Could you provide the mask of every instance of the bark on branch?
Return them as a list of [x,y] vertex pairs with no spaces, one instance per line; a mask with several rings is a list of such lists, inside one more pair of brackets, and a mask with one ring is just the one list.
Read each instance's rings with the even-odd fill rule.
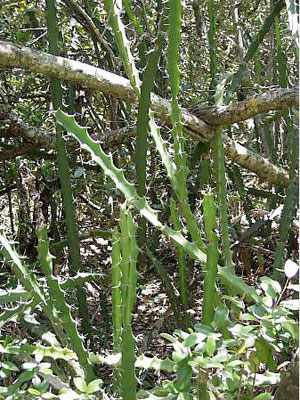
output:
[[[137,102],[137,98],[130,84],[129,80],[104,70],[76,61],[52,55],[25,47],[6,42],[0,41],[0,64],[4,67],[17,67],[38,73],[55,77],[62,80],[77,82],[83,86],[109,94],[131,103]],[[282,185],[287,186],[289,178],[287,173],[284,169],[277,167],[261,156],[249,150],[243,146],[224,135],[223,137],[224,141],[226,155],[241,166],[254,172],[265,181],[277,185]],[[182,121],[185,126],[186,132],[201,141],[210,142],[214,139],[214,126],[210,125],[203,120],[183,109],[182,116]],[[171,111],[171,105],[169,101],[153,94],[151,108],[161,118],[168,121]]]
[[266,93],[258,94],[250,98],[235,104],[223,106],[195,107],[189,111],[211,125],[220,125],[227,126],[250,118],[267,111],[278,110],[289,107],[299,107],[299,87],[291,88],[290,89],[280,88]]
[[14,111],[10,109],[9,105],[2,105],[0,112],[0,120],[3,124],[7,124],[9,128],[9,135],[13,137],[19,137],[23,138],[28,141],[37,146],[41,146],[47,150],[55,149],[55,136],[48,134],[44,131],[32,126],[22,121]]

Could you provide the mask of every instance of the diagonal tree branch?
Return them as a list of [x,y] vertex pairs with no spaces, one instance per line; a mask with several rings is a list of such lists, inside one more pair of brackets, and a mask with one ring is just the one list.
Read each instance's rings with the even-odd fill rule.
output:
[[[86,87],[109,94],[131,103],[137,102],[137,98],[130,84],[129,80],[104,70],[76,61],[52,55],[25,47],[2,41],[0,41],[0,64],[4,67],[17,67],[55,77],[63,80],[76,82]],[[260,178],[272,184],[287,186],[289,180],[288,173],[283,169],[274,165],[261,156],[249,150],[243,146],[224,135],[223,136],[226,155],[231,159],[243,167],[255,172]],[[214,136],[214,127],[183,109],[182,116],[182,121],[186,129],[186,133],[193,136],[198,140],[206,142],[211,142]],[[171,105],[169,101],[153,94],[151,99],[152,103],[151,108],[158,116],[169,122],[171,111]],[[297,104],[296,96],[293,104]]]

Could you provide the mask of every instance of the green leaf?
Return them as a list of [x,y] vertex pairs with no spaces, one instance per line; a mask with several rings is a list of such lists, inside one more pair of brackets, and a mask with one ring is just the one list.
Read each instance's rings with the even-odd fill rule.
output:
[[41,394],[39,390],[33,388],[29,388],[28,391],[29,393],[39,396],[41,396]]
[[215,338],[211,336],[210,335],[207,339],[206,344],[206,351],[209,356],[213,356],[211,355],[215,352],[216,348],[216,345]]
[[235,360],[228,362],[226,365],[229,367],[233,368],[237,366],[243,365],[244,363],[243,361],[239,360]]
[[19,368],[13,363],[9,361],[4,361],[0,363],[1,366],[6,369],[12,371],[19,371]]
[[226,307],[217,307],[216,311],[215,309],[214,319],[214,323],[217,328],[219,328],[223,326],[228,316],[229,312],[228,308]]
[[263,363],[268,363],[270,359],[272,356],[272,351],[270,346],[269,346],[267,341],[261,337],[255,342],[255,347],[256,347],[259,360]]
[[59,393],[59,397],[57,397],[61,400],[75,400],[80,398],[80,395],[79,395],[74,391],[72,389],[66,388],[62,388]]
[[270,400],[272,399],[272,395],[269,393],[262,393],[257,396],[255,396],[253,400]]
[[259,280],[261,280],[261,286],[266,293],[267,294],[268,294],[273,298],[271,299],[276,299],[278,293],[279,294],[280,294],[282,290],[280,284],[276,281],[268,277],[263,277]]
[[85,381],[82,377],[75,377],[73,380],[74,384],[78,390],[84,393],[87,393],[87,385]]
[[222,297],[224,300],[227,300],[234,304],[234,305],[242,310],[245,309],[245,305],[243,300],[242,300],[237,297],[229,296],[224,294]]
[[44,368],[46,369],[40,369],[39,372],[46,375],[49,375],[53,373],[53,370],[49,368]]
[[275,372],[277,368],[277,364],[275,362],[273,358],[273,353],[272,348],[269,344],[264,338],[260,337],[256,342],[255,345],[257,352],[258,357],[261,362],[266,364],[270,371]]
[[176,351],[175,350],[172,354],[172,357],[175,363],[178,363],[187,358],[188,358],[189,355],[187,351],[181,351],[180,349]]
[[103,380],[101,379],[98,379],[94,380],[88,384],[86,392],[87,394],[91,394],[100,390],[103,384]]
[[166,339],[172,343],[174,343],[178,340],[169,334],[165,333],[161,333],[160,336],[165,339]]
[[201,333],[192,333],[184,340],[182,344],[186,347],[193,347],[193,346],[202,342],[205,340],[207,336],[205,334]]
[[234,336],[246,338],[250,337],[252,336],[251,331],[256,327],[252,325],[250,326],[244,326],[240,324],[236,324],[234,327],[230,328],[229,329],[233,335]]
[[285,308],[290,309],[288,310],[298,311],[299,309],[299,299],[289,299],[291,300],[287,300],[281,301],[280,305]]
[[260,361],[256,351],[252,351],[250,354],[249,361],[249,368],[251,372],[256,373],[260,370],[259,369]]
[[0,378],[5,379],[9,378],[10,374],[10,371],[5,369],[6,368],[2,368],[0,371]]
[[183,364],[185,365],[180,366],[178,370],[178,377],[175,381],[174,383],[174,387],[179,391],[183,392],[189,390],[191,384],[192,372],[192,368],[186,363]]
[[206,335],[206,336],[215,335],[214,329],[210,326],[202,324],[195,324],[194,327],[197,332],[200,332]]
[[240,317],[241,320],[246,321],[252,321],[259,322],[259,319],[254,316],[253,315],[249,313],[244,313],[246,314],[242,314]]
[[292,338],[294,339],[297,344],[299,340],[299,327],[297,323],[298,322],[292,321],[285,321],[281,323],[281,324],[284,329],[291,334]]
[[194,353],[201,353],[203,354],[206,350],[206,343],[204,342],[200,342],[202,343],[197,344],[194,351],[196,352]]
[[263,374],[256,374],[256,384],[259,385],[275,385],[279,383],[280,381],[280,373],[275,373],[267,371]]

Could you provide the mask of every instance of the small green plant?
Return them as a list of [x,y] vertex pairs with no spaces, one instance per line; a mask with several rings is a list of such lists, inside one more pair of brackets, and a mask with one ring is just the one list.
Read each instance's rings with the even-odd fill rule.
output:
[[[40,343],[28,344],[26,340],[14,340],[8,336],[0,342],[0,348],[1,366],[0,373],[3,386],[0,386],[0,399],[49,399],[53,398],[62,399],[94,399],[99,398],[97,394],[101,389],[103,383],[101,379],[96,379],[87,384],[81,373],[81,369],[75,353],[67,348],[62,348],[56,340],[54,335],[49,332],[42,337],[43,342],[48,342],[48,345],[41,345]],[[63,370],[58,367],[60,363],[63,365],[71,366],[74,371],[74,375],[73,379],[68,379]]]
[[[193,400],[205,398],[212,399],[223,398],[227,400],[242,399],[246,400],[259,399],[272,399],[272,385],[276,385],[280,379],[280,370],[286,363],[286,355],[298,347],[298,326],[291,311],[295,303],[280,301],[282,290],[279,283],[268,278],[262,278],[261,285],[264,292],[264,304],[250,306],[245,313],[243,301],[239,302],[240,312],[239,319],[234,321],[230,320],[228,313],[220,310],[215,312],[214,319],[211,325],[196,324],[188,333],[177,329],[173,335],[165,334],[160,335],[170,341],[173,347],[173,351],[170,359],[160,360],[143,357],[137,359],[136,366],[140,367],[164,370],[177,374],[174,379],[164,381],[161,387],[157,387],[150,391],[140,391],[140,398],[151,398],[158,395],[160,399],[188,399]],[[222,328],[226,322],[231,335],[229,339],[222,334]],[[202,388],[203,380],[206,384],[207,393],[203,393]]]

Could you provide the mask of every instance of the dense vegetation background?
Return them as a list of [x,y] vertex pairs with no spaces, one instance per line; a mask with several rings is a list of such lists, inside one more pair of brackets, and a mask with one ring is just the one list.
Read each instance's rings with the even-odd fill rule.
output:
[[298,108],[299,5],[296,0],[206,0],[134,1],[54,0],[38,1],[0,0],[1,23],[0,34],[0,127],[1,283],[0,398],[122,399],[294,399],[298,398],[297,358],[298,336],[297,310],[298,240]]

